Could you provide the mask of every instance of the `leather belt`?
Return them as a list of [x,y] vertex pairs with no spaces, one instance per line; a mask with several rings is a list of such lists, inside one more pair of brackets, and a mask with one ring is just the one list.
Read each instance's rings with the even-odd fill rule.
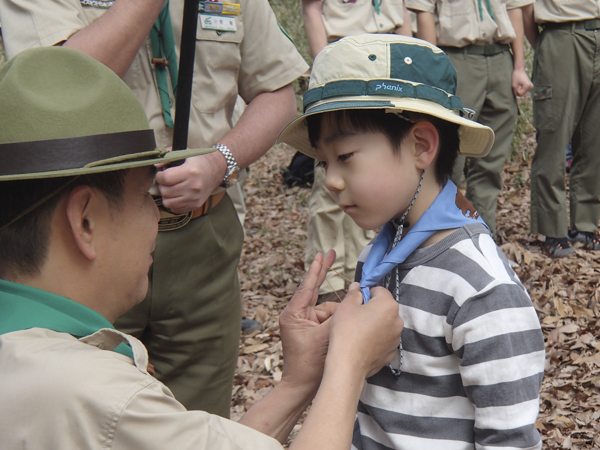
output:
[[204,204],[192,212],[191,219],[195,219],[202,216],[207,214],[212,208],[216,207],[219,202],[225,197],[226,191],[222,191],[222,192],[212,195],[206,200]]
[[222,191],[222,192],[212,195],[197,209],[184,214],[180,214],[174,213],[163,206],[162,201],[162,197],[155,197],[154,200],[160,212],[159,231],[172,231],[183,227],[188,224],[191,220],[201,217],[209,213],[212,209],[216,207],[220,201],[224,198],[226,191]]
[[571,31],[577,29],[583,29],[589,31],[597,30],[600,29],[600,19],[592,19],[590,20],[580,21],[564,22],[560,23],[552,22],[547,22],[542,25],[544,29],[554,29],[567,30]]
[[494,43],[489,44],[481,45],[469,45],[462,47],[450,47],[444,46],[440,47],[444,52],[449,53],[459,53],[477,55],[488,56],[492,56],[510,50],[510,45],[506,44]]

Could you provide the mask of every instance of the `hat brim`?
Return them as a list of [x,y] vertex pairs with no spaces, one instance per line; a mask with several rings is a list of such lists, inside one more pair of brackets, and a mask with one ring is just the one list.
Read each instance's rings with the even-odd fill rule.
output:
[[291,122],[281,133],[278,140],[291,146],[312,158],[316,158],[316,151],[310,144],[306,122],[306,117],[322,113],[350,109],[383,109],[387,112],[396,112],[407,111],[427,114],[459,125],[460,154],[472,157],[482,157],[487,155],[491,149],[494,142],[494,134],[491,128],[461,116],[457,113],[446,108],[432,101],[410,98],[391,98],[387,96],[349,96],[347,97],[337,97],[333,100],[319,102],[313,105],[304,113]]
[[67,169],[43,172],[20,174],[6,175],[0,176],[0,181],[23,180],[66,177],[100,173],[121,170],[136,168],[158,164],[175,162],[183,160],[187,158],[214,152],[216,148],[204,148],[169,151],[163,148],[157,148],[154,150],[141,153],[122,156],[92,163],[80,168],[71,168]]

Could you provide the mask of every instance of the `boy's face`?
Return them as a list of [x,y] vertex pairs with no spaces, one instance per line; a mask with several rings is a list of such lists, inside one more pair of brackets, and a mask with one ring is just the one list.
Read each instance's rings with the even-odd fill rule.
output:
[[317,160],[326,171],[326,186],[339,206],[363,229],[376,229],[393,218],[400,217],[408,207],[414,195],[420,180],[421,172],[415,165],[414,152],[409,139],[405,139],[400,146],[399,151],[395,152],[388,138],[383,133],[360,133],[354,134],[333,129],[326,119],[322,124],[322,132],[316,148]]

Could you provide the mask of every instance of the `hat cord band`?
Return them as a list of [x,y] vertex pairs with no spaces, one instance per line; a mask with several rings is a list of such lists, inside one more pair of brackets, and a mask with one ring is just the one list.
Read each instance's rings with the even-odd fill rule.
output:
[[393,79],[376,79],[374,80],[343,80],[333,81],[322,86],[316,87],[309,90],[304,94],[304,112],[306,112],[316,103],[323,100],[330,100],[336,97],[356,97],[361,96],[365,97],[374,96],[380,97],[385,96],[419,99],[432,101],[448,109],[453,110],[463,111],[463,105],[460,98],[437,87],[423,84],[414,84],[410,82]]
[[156,143],[153,129],[148,129],[106,134],[56,139],[0,144],[0,176],[4,176],[50,172],[64,170],[73,170],[96,165],[101,161],[117,159],[121,161],[140,158],[140,153],[156,151]]

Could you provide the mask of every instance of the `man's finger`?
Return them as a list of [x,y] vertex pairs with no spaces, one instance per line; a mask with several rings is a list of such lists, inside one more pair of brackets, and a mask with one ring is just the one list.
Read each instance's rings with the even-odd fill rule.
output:
[[343,301],[344,302],[349,301],[347,302],[358,304],[362,304],[363,302],[363,295],[361,289],[360,291],[359,283],[353,282],[350,286],[348,292],[345,297]]
[[339,304],[335,302],[325,302],[325,303],[318,305],[313,309],[318,319],[319,323],[323,323],[332,316],[336,309]]

